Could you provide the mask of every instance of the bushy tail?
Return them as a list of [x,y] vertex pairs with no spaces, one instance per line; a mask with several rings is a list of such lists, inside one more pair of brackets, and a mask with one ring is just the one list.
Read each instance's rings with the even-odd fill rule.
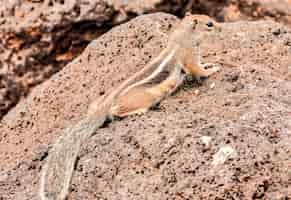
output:
[[65,129],[63,135],[60,136],[49,153],[46,163],[43,168],[40,183],[40,196],[42,200],[63,200],[67,197],[71,180],[73,173],[74,167],[78,154],[80,148],[83,142],[91,136],[104,123],[106,116],[99,117],[95,116],[88,116],[76,124],[70,127]]

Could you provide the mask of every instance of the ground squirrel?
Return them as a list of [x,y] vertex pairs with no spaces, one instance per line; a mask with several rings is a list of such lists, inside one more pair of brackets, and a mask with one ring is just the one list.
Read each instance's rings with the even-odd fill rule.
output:
[[208,69],[204,66],[214,65],[210,63],[202,65],[199,59],[199,45],[202,38],[202,32],[209,31],[213,29],[219,28],[219,24],[206,16],[195,15],[187,14],[173,32],[170,36],[167,46],[156,58],[151,61],[141,70],[125,81],[118,87],[110,93],[101,97],[90,105],[86,116],[79,122],[65,129],[63,133],[57,140],[50,151],[45,165],[43,166],[40,184],[40,195],[42,200],[65,200],[68,194],[70,182],[73,174],[74,167],[81,144],[93,134],[94,134],[99,127],[103,125],[106,119],[113,119],[113,116],[122,117],[134,114],[140,114],[145,112],[174,91],[182,82],[184,78],[182,71],[198,77],[206,77],[218,71],[221,67],[213,66]]

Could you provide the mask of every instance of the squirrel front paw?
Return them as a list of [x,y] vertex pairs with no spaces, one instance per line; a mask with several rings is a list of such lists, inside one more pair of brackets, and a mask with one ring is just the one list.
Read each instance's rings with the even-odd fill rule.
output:
[[206,63],[202,65],[203,67],[206,71],[207,76],[209,76],[221,70],[222,66],[220,64],[216,63]]

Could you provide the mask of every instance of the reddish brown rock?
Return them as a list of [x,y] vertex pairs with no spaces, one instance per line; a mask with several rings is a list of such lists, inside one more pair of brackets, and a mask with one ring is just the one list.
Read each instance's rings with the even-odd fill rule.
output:
[[[142,116],[129,117],[121,121],[116,121],[105,128],[100,129],[82,148],[72,184],[72,192],[69,199],[229,199],[249,199],[254,198],[277,199],[290,197],[290,164],[291,142],[290,109],[291,80],[290,69],[291,63],[290,52],[291,31],[287,27],[271,21],[241,22],[223,24],[221,33],[206,35],[202,45],[202,61],[220,62],[223,66],[222,71],[199,84],[195,81],[188,80],[178,92],[161,103],[160,107]],[[38,188],[39,172],[45,161],[48,148],[61,132],[61,129],[79,120],[87,109],[89,102],[106,92],[143,66],[163,48],[167,40],[160,31],[167,33],[178,22],[174,16],[163,14],[156,14],[139,17],[130,22],[115,28],[90,44],[80,56],[43,84],[35,88],[30,95],[5,116],[0,125],[0,158],[1,162],[0,185],[0,199],[39,199],[36,195]],[[223,146],[228,146],[235,150],[236,156],[228,158],[222,165],[212,166],[213,157]],[[201,139],[202,135],[212,137],[210,146],[206,148]],[[162,24],[161,31],[156,23]]]

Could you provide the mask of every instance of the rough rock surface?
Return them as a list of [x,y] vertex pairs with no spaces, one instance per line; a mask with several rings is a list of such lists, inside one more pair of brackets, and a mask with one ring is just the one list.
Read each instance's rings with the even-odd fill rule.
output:
[[[291,145],[291,96],[291,76],[290,72],[291,60],[291,30],[280,24],[270,21],[224,23],[220,33],[206,35],[202,45],[202,61],[220,62],[224,67],[221,72],[200,83],[189,79],[178,92],[161,103],[160,108],[149,112],[142,116],[129,117],[121,121],[116,121],[108,126],[99,130],[82,148],[72,183],[72,192],[69,199],[285,199],[291,196]],[[40,169],[45,160],[49,147],[61,132],[61,129],[79,120],[83,115],[90,101],[113,88],[127,77],[140,69],[163,48],[167,40],[161,32],[168,33],[178,21],[174,16],[163,14],[155,14],[142,16],[115,28],[90,44],[80,56],[43,84],[35,88],[26,100],[22,101],[4,117],[0,125],[0,161],[0,199],[39,199],[36,195]],[[217,164],[212,163],[218,152],[223,152],[225,158]],[[161,23],[161,27],[157,26],[156,22]],[[207,135],[207,146],[204,140]]]
[[115,25],[119,24],[139,15],[146,13],[161,11],[169,12],[181,17],[187,11],[206,14],[216,18],[220,21],[235,21],[243,19],[251,20],[265,18],[291,24],[291,8],[290,1],[284,0],[197,0],[131,0],[129,1],[121,0],[24,0],[0,0],[0,119],[23,97],[29,93],[30,89],[46,80],[53,74],[57,72],[69,62],[78,56],[84,49],[89,42],[98,37]]

